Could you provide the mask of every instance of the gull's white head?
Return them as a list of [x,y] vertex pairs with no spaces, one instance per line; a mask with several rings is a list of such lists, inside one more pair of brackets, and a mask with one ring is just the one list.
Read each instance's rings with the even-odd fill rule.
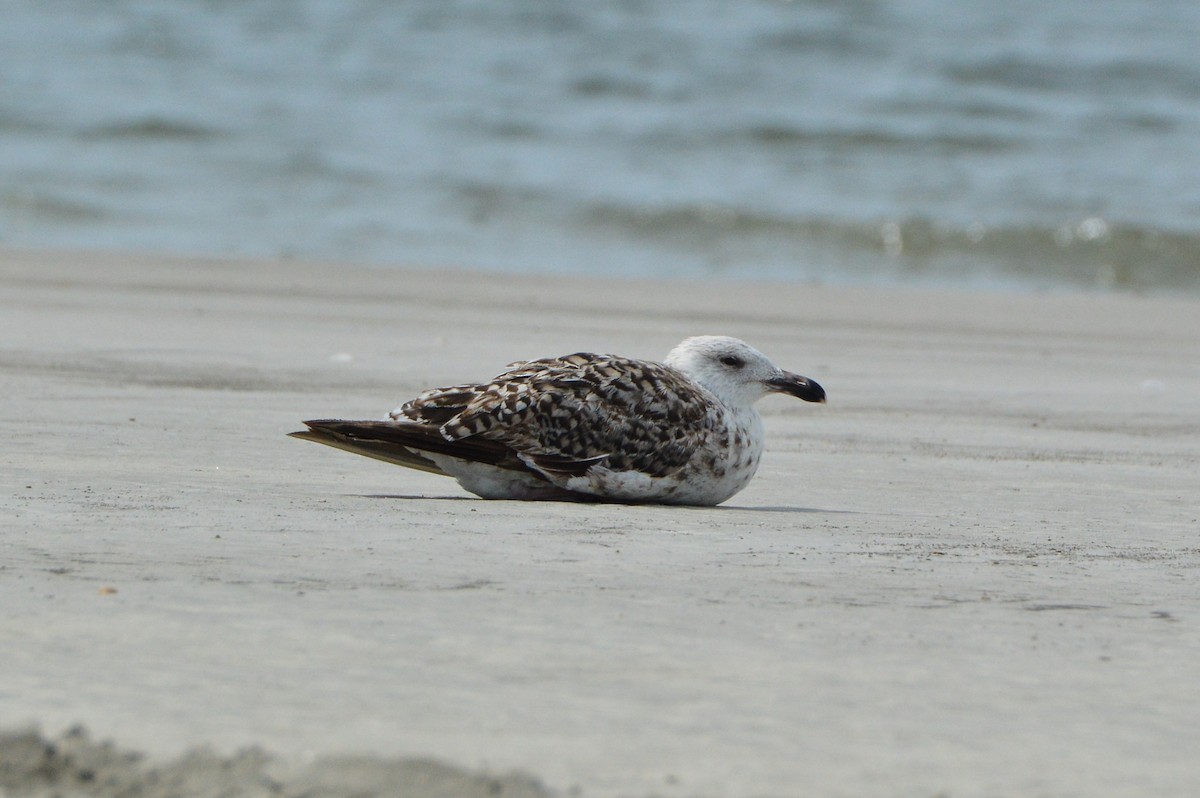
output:
[[768,393],[775,392],[785,393],[812,402],[825,402],[825,391],[815,381],[780,369],[763,354],[739,339],[723,336],[696,336],[684,340],[670,352],[664,362],[668,365],[682,372],[727,404],[734,407],[748,407]]

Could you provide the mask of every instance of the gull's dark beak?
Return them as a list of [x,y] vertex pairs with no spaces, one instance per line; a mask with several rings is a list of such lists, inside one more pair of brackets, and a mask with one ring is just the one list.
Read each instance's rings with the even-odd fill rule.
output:
[[784,393],[801,399],[805,401],[824,403],[826,399],[825,390],[816,382],[808,378],[788,372],[782,372],[779,376],[766,380],[765,384],[769,391]]

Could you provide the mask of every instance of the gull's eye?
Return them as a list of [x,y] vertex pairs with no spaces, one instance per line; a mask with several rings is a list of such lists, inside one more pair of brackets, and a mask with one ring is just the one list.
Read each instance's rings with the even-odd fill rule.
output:
[[732,355],[727,355],[720,358],[720,362],[728,367],[741,369],[745,365],[744,361],[739,357]]

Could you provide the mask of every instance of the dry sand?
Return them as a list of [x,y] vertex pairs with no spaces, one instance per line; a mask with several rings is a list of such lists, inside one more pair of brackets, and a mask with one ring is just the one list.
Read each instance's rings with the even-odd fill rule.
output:
[[[1132,297],[971,295],[713,283],[621,283],[312,265],[7,252],[0,255],[0,365],[3,556],[0,574],[0,724],[11,731],[35,724],[60,743],[50,754],[31,733],[0,741],[0,771],[9,794],[46,789],[63,769],[19,765],[89,743],[70,727],[147,756],[129,778],[161,784],[206,755],[243,787],[212,795],[341,795],[355,778],[389,773],[360,794],[471,794],[467,788],[423,791],[423,765],[494,792],[596,796],[1186,796],[1200,791],[1200,302]],[[484,377],[512,359],[590,349],[657,358],[685,334],[737,334],[829,390],[825,408],[772,396],[763,402],[770,448],[754,484],[716,510],[477,501],[449,481],[286,438],[302,417],[379,416],[422,387]],[[318,762],[329,789],[262,792],[262,772],[298,773]],[[126,791],[75,779],[78,795],[152,795]]]

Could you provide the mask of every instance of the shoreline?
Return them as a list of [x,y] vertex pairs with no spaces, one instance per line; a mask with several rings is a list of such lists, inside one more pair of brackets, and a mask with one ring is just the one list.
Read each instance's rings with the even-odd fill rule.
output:
[[[1011,295],[695,281],[620,281],[299,263],[0,251],[0,389],[4,394],[7,565],[1,571],[0,714],[6,729],[37,723],[51,738],[74,726],[159,761],[200,745],[225,753],[257,745],[288,763],[334,755],[432,758],[470,771],[531,773],[553,793],[604,796],[1015,794],[1189,795],[1200,788],[1200,695],[1194,679],[1200,611],[1195,477],[1200,467],[1200,301],[1086,294]],[[590,349],[657,359],[687,334],[734,334],[829,390],[828,407],[764,399],[767,453],[752,485],[718,509],[480,502],[446,480],[287,439],[303,417],[379,417],[422,388],[487,377],[512,360]]]

